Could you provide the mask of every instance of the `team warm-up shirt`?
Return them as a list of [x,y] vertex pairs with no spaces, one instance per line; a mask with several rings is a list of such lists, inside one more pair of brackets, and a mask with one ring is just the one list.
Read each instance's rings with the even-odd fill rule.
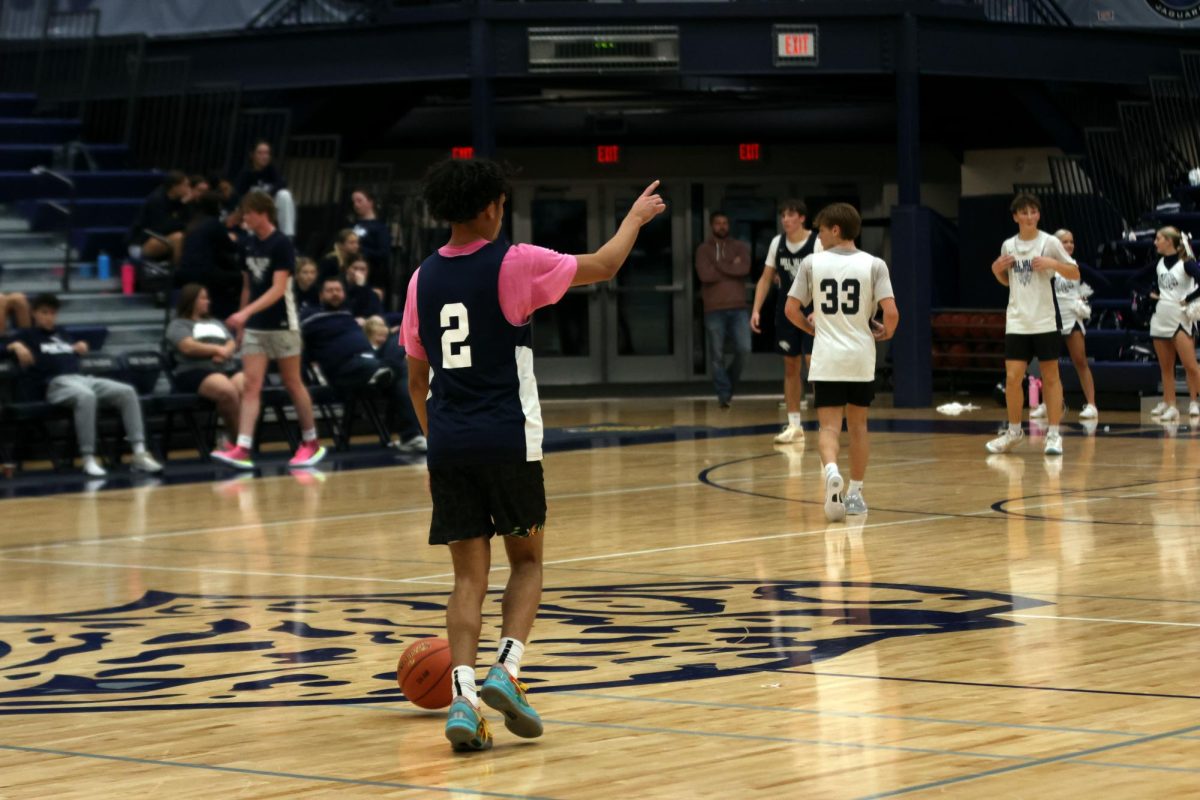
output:
[[769,246],[765,264],[776,271],[780,281],[777,305],[777,321],[786,319],[784,311],[788,294],[804,258],[813,253],[823,251],[816,231],[812,231],[804,241],[794,244],[786,239],[786,235],[780,234],[774,237]]
[[272,287],[275,272],[285,272],[289,277],[289,283],[283,296],[275,304],[252,315],[245,326],[251,331],[299,330],[295,298],[290,278],[295,266],[295,256],[293,246],[286,236],[275,229],[265,240],[252,233],[244,242],[241,257],[242,270],[249,276],[250,295],[248,301],[253,302],[264,295]]
[[873,381],[875,377],[876,343],[869,324],[880,301],[894,296],[887,265],[880,259],[848,245],[807,256],[802,262],[789,294],[803,305],[813,304],[815,334],[810,375],[811,381],[860,382]]
[[1058,274],[1055,270],[1034,271],[1032,264],[1034,258],[1042,256],[1064,263],[1075,265],[1074,259],[1067,254],[1060,241],[1052,235],[1038,230],[1038,237],[1025,242],[1015,235],[1002,244],[1001,255],[1012,255],[1016,260],[1009,270],[1009,299],[1006,316],[1006,334],[1028,335],[1060,331],[1061,323],[1054,283]]
[[74,342],[70,336],[59,329],[48,331],[37,327],[21,330],[15,337],[29,349],[34,358],[34,364],[26,370],[28,375],[42,390],[56,376],[77,374],[80,370],[80,358],[73,348]]
[[410,280],[401,330],[402,343],[410,357],[429,362],[431,379],[427,404],[429,443],[427,462],[432,465],[507,463],[541,460],[543,429],[533,365],[530,326],[533,311],[558,302],[570,286],[578,267],[576,258],[539,247],[481,240],[462,246],[445,246],[425,260]]

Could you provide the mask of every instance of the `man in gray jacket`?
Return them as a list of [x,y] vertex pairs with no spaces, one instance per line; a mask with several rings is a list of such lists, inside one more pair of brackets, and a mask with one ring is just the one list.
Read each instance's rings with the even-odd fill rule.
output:
[[[730,236],[730,220],[722,211],[714,211],[710,217],[711,236],[699,245],[695,254],[695,267],[700,281],[707,337],[707,350],[718,400],[723,409],[729,407],[751,345],[746,283],[750,270],[751,255],[747,244]],[[726,369],[727,342],[733,342],[732,364]]]

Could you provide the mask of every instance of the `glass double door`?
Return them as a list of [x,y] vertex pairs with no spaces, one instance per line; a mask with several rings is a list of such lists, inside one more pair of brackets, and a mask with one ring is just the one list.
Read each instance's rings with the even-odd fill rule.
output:
[[[690,257],[684,230],[685,214],[667,191],[668,211],[642,228],[632,253],[614,280],[585,287],[572,287],[558,304],[535,312],[532,332],[538,381],[549,384],[584,384],[614,382],[673,382],[687,379],[688,276],[690,271]],[[514,186],[513,239],[573,254],[594,252],[614,233],[643,186],[614,183],[576,187],[551,183]]]

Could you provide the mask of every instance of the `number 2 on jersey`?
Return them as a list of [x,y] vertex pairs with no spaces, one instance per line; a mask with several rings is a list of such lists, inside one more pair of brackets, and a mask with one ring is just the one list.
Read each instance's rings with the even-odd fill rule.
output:
[[[842,313],[848,316],[856,315],[859,311],[860,307],[861,283],[856,279],[844,279],[841,284],[841,291],[846,297],[840,304],[840,309]],[[837,281],[833,279],[824,279],[819,283],[819,288],[824,297],[821,303],[820,309],[824,314],[831,315],[839,312],[839,286]]]
[[463,344],[469,337],[470,332],[467,308],[463,303],[453,303],[443,306],[440,312],[440,326],[443,330],[441,338],[442,366],[446,369],[472,367],[471,346]]

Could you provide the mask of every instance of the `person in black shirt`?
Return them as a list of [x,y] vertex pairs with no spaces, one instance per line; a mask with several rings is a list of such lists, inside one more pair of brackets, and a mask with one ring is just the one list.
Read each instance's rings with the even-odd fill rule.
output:
[[296,261],[293,289],[296,303],[302,318],[306,309],[320,306],[320,283],[317,266],[309,257],[299,257]]
[[243,277],[237,262],[238,248],[236,237],[220,219],[221,196],[215,192],[207,192],[194,201],[195,215],[188,227],[183,243],[182,257],[174,278],[175,287],[180,288],[193,282],[207,288],[213,316],[224,319],[237,311],[243,284]]
[[311,399],[303,380],[300,365],[301,341],[295,299],[291,286],[295,260],[292,244],[273,224],[275,206],[270,197],[261,192],[252,192],[241,201],[244,223],[251,233],[245,242],[242,257],[245,280],[241,310],[228,318],[227,324],[234,332],[244,328],[242,359],[245,385],[240,414],[239,434],[235,444],[213,453],[213,458],[240,469],[253,469],[252,451],[253,436],[261,405],[261,391],[269,360],[275,360],[282,381],[293,403],[302,434],[302,443],[289,463],[291,467],[311,467],[324,457],[325,450],[318,441]]
[[369,286],[369,276],[370,272],[367,260],[363,256],[351,257],[346,272],[346,294],[348,299],[349,309],[361,325],[368,318],[379,316],[383,314],[383,307],[378,293]]
[[272,160],[272,149],[270,143],[260,138],[255,144],[250,153],[248,165],[236,178],[234,188],[240,198],[245,198],[250,192],[257,191],[265,193],[274,200],[277,210],[277,222],[279,230],[291,239],[295,234],[295,212],[294,201],[287,189],[286,181]]
[[353,230],[358,235],[361,253],[367,258],[372,278],[371,286],[380,290],[380,297],[384,298],[390,284],[390,264],[392,245],[390,229],[385,222],[377,218],[377,212],[374,198],[366,189],[356,188],[351,196],[355,220]]
[[77,440],[85,474],[100,478],[107,473],[95,459],[97,405],[115,406],[120,411],[133,452],[131,469],[159,473],[163,468],[146,450],[142,414],[136,391],[129,384],[81,374],[80,356],[88,352],[87,342],[75,340],[56,326],[60,302],[54,294],[42,294],[32,302],[34,327],[20,331],[17,340],[7,346],[32,382],[35,393],[43,394],[48,403],[73,409]]
[[319,280],[323,282],[327,277],[343,277],[348,266],[351,258],[360,255],[360,245],[358,236],[353,229],[347,228],[339,231],[333,250],[320,260],[318,267]]
[[[130,231],[129,240],[131,245],[140,247],[142,256],[152,259],[169,258],[175,265],[180,262],[188,212],[185,204],[190,195],[190,188],[187,177],[180,171],[171,171],[166,174],[162,185],[147,196]],[[151,233],[164,238],[166,242],[151,236]]]

